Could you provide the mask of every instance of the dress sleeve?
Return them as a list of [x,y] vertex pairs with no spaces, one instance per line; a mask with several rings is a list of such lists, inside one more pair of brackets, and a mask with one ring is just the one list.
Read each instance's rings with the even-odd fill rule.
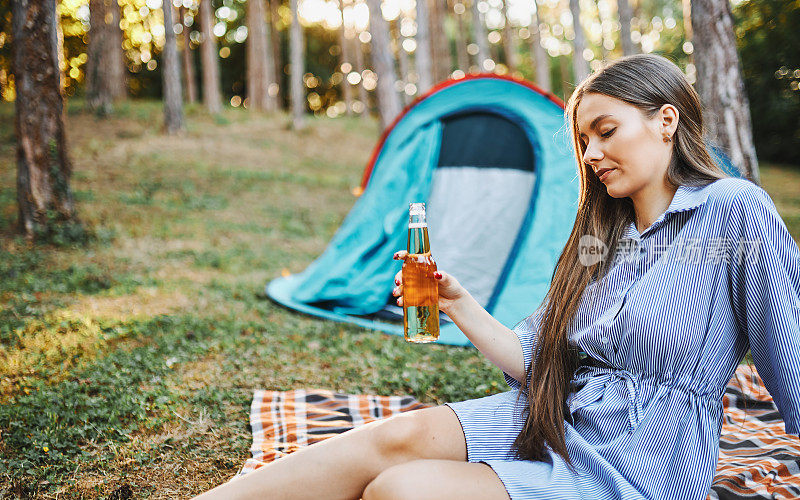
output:
[[768,194],[758,186],[753,185],[739,192],[731,207],[729,233],[731,237],[730,285],[733,310],[741,332],[747,336],[755,365],[784,420],[787,433],[798,435],[800,431],[800,252]]
[[[542,305],[537,311],[524,319],[513,328],[513,331],[518,337],[522,350],[526,372],[531,364],[536,341],[539,331],[541,319],[545,309]],[[520,389],[521,385],[518,381],[506,373],[504,373],[505,380],[511,389]]]

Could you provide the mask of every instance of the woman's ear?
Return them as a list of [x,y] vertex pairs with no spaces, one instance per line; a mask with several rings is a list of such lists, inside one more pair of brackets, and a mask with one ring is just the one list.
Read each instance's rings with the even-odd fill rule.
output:
[[679,120],[679,113],[676,107],[671,104],[665,104],[660,108],[659,113],[660,125],[662,130],[662,134],[671,138],[674,136]]

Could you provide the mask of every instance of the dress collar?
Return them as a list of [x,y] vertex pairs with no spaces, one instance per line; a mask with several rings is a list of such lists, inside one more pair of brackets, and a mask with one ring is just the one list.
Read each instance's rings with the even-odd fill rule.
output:
[[670,214],[691,210],[703,205],[706,202],[709,195],[709,186],[714,183],[703,186],[694,186],[682,185],[678,187],[667,209],[640,235],[636,228],[635,221],[630,223],[626,229],[623,237],[637,239],[642,237],[661,224],[664,219]]

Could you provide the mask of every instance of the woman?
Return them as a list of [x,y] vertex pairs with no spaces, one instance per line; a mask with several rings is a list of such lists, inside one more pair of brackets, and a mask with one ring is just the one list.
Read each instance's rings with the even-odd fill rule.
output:
[[[631,499],[646,498],[705,499],[716,468],[724,388],[748,349],[790,432],[800,431],[800,253],[766,192],[748,181],[728,178],[715,164],[704,145],[700,99],[674,64],[659,56],[641,55],[621,59],[587,78],[572,94],[566,110],[579,165],[580,191],[578,215],[542,306],[511,331],[495,320],[446,272],[438,273],[440,307],[493,363],[502,369],[512,390],[501,394],[413,412],[364,426],[300,451],[205,494],[221,498],[464,499]],[[402,284],[398,273],[394,294],[402,305]]]

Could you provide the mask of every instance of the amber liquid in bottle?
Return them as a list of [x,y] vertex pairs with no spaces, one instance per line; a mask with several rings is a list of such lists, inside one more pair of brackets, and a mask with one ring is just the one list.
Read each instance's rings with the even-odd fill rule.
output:
[[408,231],[408,241],[407,250],[409,254],[402,266],[403,292],[404,332],[406,341],[418,343],[434,342],[439,338],[438,283],[434,277],[434,273],[437,269],[435,261],[431,256],[427,225],[425,221],[425,209],[423,203],[412,203],[409,211],[410,219]]

